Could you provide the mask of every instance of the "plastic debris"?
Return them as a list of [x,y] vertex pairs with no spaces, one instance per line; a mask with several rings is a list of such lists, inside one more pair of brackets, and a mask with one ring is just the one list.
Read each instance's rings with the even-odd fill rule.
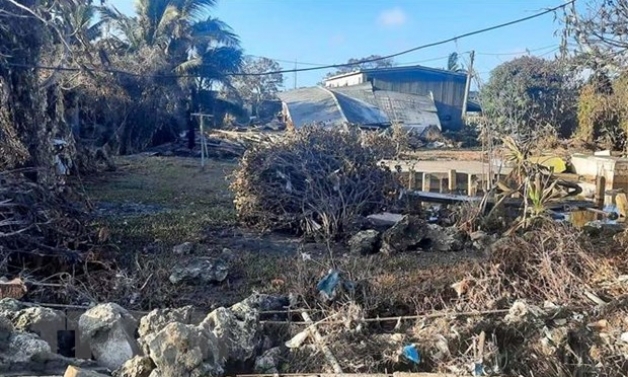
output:
[[418,365],[421,361],[421,357],[419,352],[414,344],[404,346],[403,350],[403,354],[405,358]]
[[481,376],[485,375],[483,363],[481,362],[477,362],[475,363],[474,364],[474,370],[473,375],[476,376]]
[[338,287],[340,287],[345,291],[350,293],[354,292],[356,288],[356,284],[354,282],[347,280],[343,278],[340,271],[333,269],[331,269],[326,276],[319,281],[317,285],[317,289],[321,295],[323,299],[328,300],[335,298],[337,293]]
[[317,285],[317,289],[325,298],[330,299],[335,296],[335,292],[337,287],[340,282],[340,275],[339,271],[332,269],[323,279],[319,281]]

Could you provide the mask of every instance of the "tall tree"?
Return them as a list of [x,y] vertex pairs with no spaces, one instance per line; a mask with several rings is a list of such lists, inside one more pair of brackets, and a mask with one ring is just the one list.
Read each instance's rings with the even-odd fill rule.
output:
[[489,80],[480,93],[483,106],[483,112],[498,126],[504,131],[526,134],[549,125],[564,134],[569,134],[575,127],[576,100],[577,92],[572,85],[573,81],[568,71],[564,69],[557,61],[551,61],[535,57],[524,56],[499,65],[491,73]]
[[281,71],[281,66],[277,62],[271,59],[263,57],[255,58],[246,56],[242,71],[245,75],[235,77],[233,80],[233,85],[240,97],[247,103],[251,105],[255,115],[259,117],[258,107],[262,101],[276,98],[276,94],[283,85],[283,74],[277,73],[266,75],[255,75],[257,74]]
[[180,74],[201,76],[199,85],[206,86],[214,82],[228,82],[228,75],[240,70],[242,62],[242,54],[239,44],[239,39],[227,24],[216,18],[204,15],[216,5],[216,0],[137,0],[136,5],[136,17],[127,17],[113,7],[102,8],[102,17],[115,28],[120,37],[114,33],[111,37],[130,51],[136,51],[144,45],[162,51],[172,62],[174,71]]
[[588,57],[587,62],[591,68],[616,68],[626,66],[628,57],[625,53],[628,48],[628,0],[589,0],[587,4],[582,4],[577,7],[573,4],[565,10],[563,37],[563,48],[565,52],[574,46],[577,52]]

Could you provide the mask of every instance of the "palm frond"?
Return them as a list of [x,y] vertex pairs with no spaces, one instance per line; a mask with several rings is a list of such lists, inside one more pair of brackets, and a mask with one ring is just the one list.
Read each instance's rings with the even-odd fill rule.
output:
[[217,0],[173,0],[173,2],[177,4],[177,7],[183,15],[190,20],[195,19],[199,19],[206,15],[206,11],[207,12],[217,4]]
[[210,16],[205,19],[194,23],[191,26],[191,38],[198,40],[203,40],[209,43],[214,42],[223,46],[238,47],[240,44],[240,39],[233,31],[229,25],[219,19]]
[[154,33],[153,40],[160,40],[159,36],[168,37],[173,37],[174,25],[178,19],[180,19],[181,15],[180,11],[173,5],[169,5],[165,10],[161,17],[158,21]]
[[129,18],[128,16],[122,13],[114,6],[105,6],[97,8],[99,15],[102,21],[114,24],[121,21],[121,20]]
[[242,50],[231,47],[219,47],[205,51],[197,57],[190,59],[176,67],[175,71],[180,74],[190,74],[197,75],[203,78],[214,80],[222,80],[226,81],[225,78],[228,74],[240,71],[242,67],[243,57]]

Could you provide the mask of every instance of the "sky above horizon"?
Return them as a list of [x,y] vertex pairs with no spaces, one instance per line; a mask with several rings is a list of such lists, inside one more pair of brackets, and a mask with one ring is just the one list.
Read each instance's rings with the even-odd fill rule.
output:
[[[221,0],[211,14],[230,25],[239,36],[246,54],[276,59],[284,69],[294,69],[296,60],[298,68],[344,63],[351,58],[360,58],[372,55],[387,55],[429,43],[521,18],[561,4],[560,0],[348,0]],[[416,64],[438,68],[446,67],[448,54],[458,51],[464,64],[468,61],[468,51],[476,51],[475,66],[484,82],[488,79],[490,71],[501,63],[526,54],[550,58],[558,52],[560,37],[553,34],[562,27],[552,13],[532,20],[438,46],[417,51],[395,58],[397,65]],[[330,70],[297,72],[297,87],[316,85]],[[134,0],[108,0],[107,2],[127,14],[134,14]],[[295,73],[285,73],[284,78],[284,89],[294,88]]]

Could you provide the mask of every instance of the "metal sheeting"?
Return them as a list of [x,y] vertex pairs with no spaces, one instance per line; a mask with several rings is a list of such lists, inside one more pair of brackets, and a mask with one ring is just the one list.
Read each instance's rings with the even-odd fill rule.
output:
[[348,122],[352,124],[357,124],[369,126],[380,125],[390,125],[390,120],[386,113],[379,108],[374,104],[364,101],[359,98],[344,94],[338,91],[330,90],[334,95]]
[[384,127],[396,122],[402,124],[404,128],[420,131],[430,126],[441,128],[436,107],[431,97],[380,90],[374,90],[370,83],[334,88],[311,87],[278,93],[284,105],[285,110],[295,128],[299,128],[309,124],[323,124],[327,126],[342,126],[346,124],[356,124],[366,126],[379,126]]
[[365,84],[331,89],[332,91],[342,93],[353,98],[356,98],[369,103],[385,112],[390,123],[399,123],[405,128],[420,131],[430,126],[435,126],[441,130],[438,112],[433,100],[428,96],[415,95],[383,90],[374,90],[369,82]]
[[315,123],[327,126],[340,126],[345,125],[346,121],[334,97],[326,89],[319,87],[310,87],[277,93],[287,110],[287,114],[295,128],[300,128],[306,125]]

